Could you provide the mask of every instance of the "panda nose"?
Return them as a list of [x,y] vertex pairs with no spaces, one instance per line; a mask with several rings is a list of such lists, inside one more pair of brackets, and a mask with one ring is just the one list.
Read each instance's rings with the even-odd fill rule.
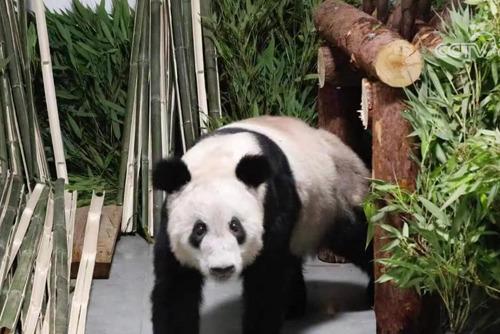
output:
[[235,271],[235,266],[233,265],[229,265],[231,266],[219,267],[214,267],[210,268],[210,273],[213,275],[219,276],[223,276],[231,274]]

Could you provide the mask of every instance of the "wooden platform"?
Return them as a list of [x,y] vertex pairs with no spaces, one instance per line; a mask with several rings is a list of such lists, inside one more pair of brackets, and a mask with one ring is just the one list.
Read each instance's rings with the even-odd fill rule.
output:
[[[100,225],[97,248],[95,268],[94,269],[93,278],[101,279],[105,279],[109,278],[110,271],[116,244],[120,233],[122,206],[110,205],[103,207]],[[77,209],[74,233],[73,248],[73,255],[71,267],[71,278],[76,278],[81,257],[84,238],[85,229],[89,207],[83,207]]]

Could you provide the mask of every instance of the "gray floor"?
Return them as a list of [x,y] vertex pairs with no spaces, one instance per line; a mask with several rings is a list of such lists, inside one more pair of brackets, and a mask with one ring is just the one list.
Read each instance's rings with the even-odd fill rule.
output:
[[[138,237],[122,237],[118,244],[114,260],[110,280],[95,280],[92,287],[90,304],[87,322],[87,334],[151,334],[150,307],[149,295],[153,284],[152,263],[152,247]],[[353,334],[368,334],[375,333],[375,319],[373,311],[365,306],[363,294],[367,279],[358,269],[349,264],[335,265],[326,264],[318,261],[310,261],[305,267],[309,303],[307,316],[302,320],[287,323],[283,332],[287,334],[323,334],[330,333]],[[241,309],[240,302],[241,286],[239,282],[227,283],[223,285],[210,282],[205,287],[205,301],[202,309],[201,334],[225,334],[240,333],[240,321]]]

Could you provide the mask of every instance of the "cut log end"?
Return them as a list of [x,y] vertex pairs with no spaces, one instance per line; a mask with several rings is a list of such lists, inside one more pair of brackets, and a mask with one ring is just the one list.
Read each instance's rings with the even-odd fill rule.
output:
[[335,68],[336,70],[335,61],[331,49],[327,46],[323,46],[318,49],[317,64],[319,87],[323,88],[326,82],[332,80],[335,75]]
[[387,44],[378,52],[374,65],[377,75],[381,81],[392,87],[405,87],[411,84],[417,80],[421,74],[423,65],[421,55],[417,48],[410,43],[404,40],[397,39]]

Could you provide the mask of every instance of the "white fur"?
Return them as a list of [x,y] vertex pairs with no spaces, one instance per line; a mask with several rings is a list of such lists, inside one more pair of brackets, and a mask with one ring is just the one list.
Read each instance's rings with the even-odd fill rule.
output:
[[[191,174],[191,181],[179,192],[169,197],[168,201],[169,213],[168,231],[173,252],[181,262],[198,269],[208,277],[210,267],[235,265],[237,274],[258,255],[262,247],[263,223],[263,203],[265,191],[265,184],[255,191],[243,185],[235,176],[236,165],[244,155],[262,153],[254,136],[248,133],[207,137],[186,153],[183,158]],[[338,213],[346,207],[360,204],[367,190],[367,171],[360,159],[335,136],[323,130],[313,129],[297,119],[282,117],[258,117],[234,123],[228,126],[247,129],[266,135],[278,145],[287,157],[295,180],[302,207],[299,220],[293,233],[290,248],[293,253],[301,256],[316,251],[322,236],[329,225],[333,224]],[[208,232],[197,249],[191,246],[188,241],[194,224],[199,218],[208,225]],[[238,217],[246,231],[246,241],[240,246],[227,228],[232,216]]]

